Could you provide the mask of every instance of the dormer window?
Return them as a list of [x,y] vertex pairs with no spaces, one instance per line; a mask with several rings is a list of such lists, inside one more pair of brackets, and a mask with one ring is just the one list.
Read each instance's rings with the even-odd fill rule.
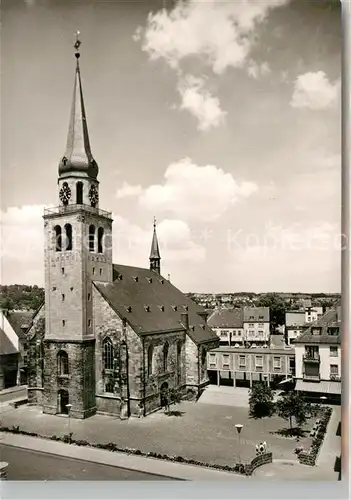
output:
[[312,327],[311,333],[312,331],[312,335],[321,335],[321,332],[322,328],[320,327],[314,327],[313,329]]
[[144,305],[144,308],[146,312],[150,312],[150,306],[146,305],[145,307]]
[[165,308],[162,304],[160,307],[161,311],[164,311],[165,309]]

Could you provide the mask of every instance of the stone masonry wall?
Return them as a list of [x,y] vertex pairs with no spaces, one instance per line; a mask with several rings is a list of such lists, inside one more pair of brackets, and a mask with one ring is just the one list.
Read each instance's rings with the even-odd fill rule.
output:
[[33,323],[27,334],[29,339],[28,344],[28,400],[29,404],[35,404],[40,405],[42,404],[43,382],[43,376],[44,360],[41,355],[45,331],[45,306],[43,305],[38,311],[33,319]]

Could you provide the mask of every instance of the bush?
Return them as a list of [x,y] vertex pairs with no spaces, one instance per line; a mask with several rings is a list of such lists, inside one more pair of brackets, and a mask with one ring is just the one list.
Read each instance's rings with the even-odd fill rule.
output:
[[75,445],[80,446],[89,446],[89,442],[88,442],[85,440],[75,440],[74,443]]

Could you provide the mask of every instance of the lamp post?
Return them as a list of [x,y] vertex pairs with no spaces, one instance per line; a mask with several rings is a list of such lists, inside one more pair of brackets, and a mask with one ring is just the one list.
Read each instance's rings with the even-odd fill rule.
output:
[[240,437],[243,426],[242,424],[235,424],[236,429],[238,434],[239,444],[239,454],[238,452],[239,458],[239,464],[241,464],[241,439]]
[[69,443],[71,443],[71,431],[70,414],[72,406],[71,404],[67,404],[66,406],[68,413],[68,423],[69,439]]

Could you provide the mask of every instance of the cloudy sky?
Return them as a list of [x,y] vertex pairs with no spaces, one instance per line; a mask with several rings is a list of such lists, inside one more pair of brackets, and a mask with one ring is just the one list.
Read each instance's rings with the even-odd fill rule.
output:
[[43,207],[58,204],[57,169],[65,148],[74,76],[74,31],[81,30],[81,70],[92,150],[100,168],[100,207],[114,213],[114,262],[148,267],[153,216],[157,217],[163,275],[185,291],[211,292],[242,291],[287,291],[336,292],[340,290],[340,181],[341,177],[340,138],[340,10],[338,2],[309,2],[305,0],[236,0],[228,1],[114,0],[2,0],[1,174],[2,260],[1,283],[43,284]]

